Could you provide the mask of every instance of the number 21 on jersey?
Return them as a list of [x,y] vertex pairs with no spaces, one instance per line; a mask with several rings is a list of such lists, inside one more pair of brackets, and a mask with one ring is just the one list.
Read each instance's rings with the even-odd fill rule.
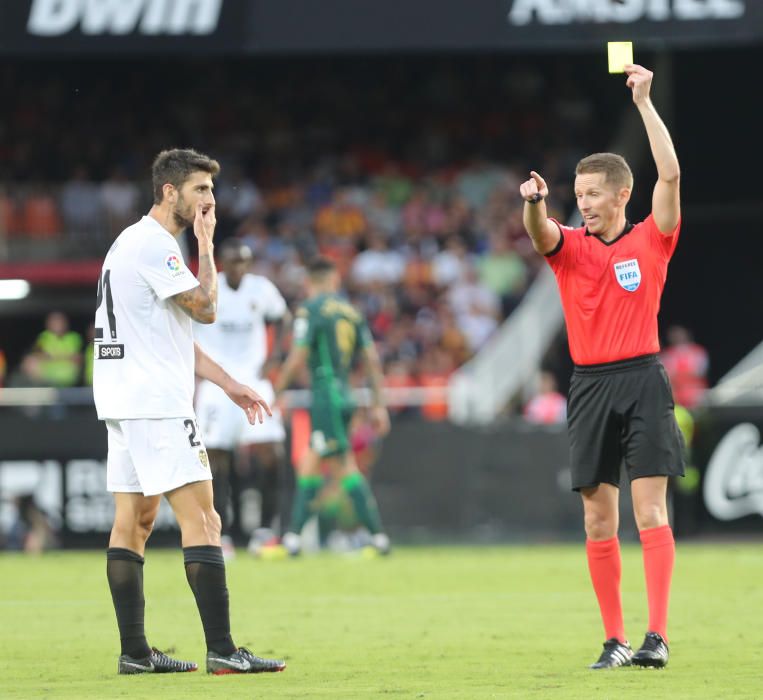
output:
[[117,324],[114,312],[114,304],[110,280],[110,270],[104,270],[98,282],[96,312],[105,301],[108,336],[109,343],[104,343],[104,327],[95,327],[95,359],[123,359],[125,351],[124,344],[117,343]]

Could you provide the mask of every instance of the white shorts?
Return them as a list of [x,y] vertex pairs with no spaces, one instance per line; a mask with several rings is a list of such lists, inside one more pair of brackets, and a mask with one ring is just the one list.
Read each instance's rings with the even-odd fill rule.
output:
[[[245,444],[278,443],[285,441],[285,431],[281,414],[273,408],[273,417],[265,416],[263,424],[256,423],[252,425],[248,422],[245,412],[230,400],[223,390],[211,382],[203,380],[198,387],[196,397],[196,411],[200,428],[208,448],[213,449],[234,450],[238,445]],[[271,382],[262,378],[250,383],[251,387],[260,394],[269,405],[274,401],[274,391]]]
[[166,418],[158,419],[105,420],[108,436],[107,479],[107,490],[111,492],[135,492],[150,496],[162,494],[189,483],[212,479],[207,453],[195,420],[191,418]]

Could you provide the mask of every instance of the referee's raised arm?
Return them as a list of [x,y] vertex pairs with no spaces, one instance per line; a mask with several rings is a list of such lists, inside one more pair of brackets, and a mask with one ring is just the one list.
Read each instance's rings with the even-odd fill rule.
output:
[[547,184],[537,172],[530,171],[531,178],[520,185],[520,193],[525,201],[523,216],[523,221],[525,228],[533,243],[534,249],[542,255],[549,253],[557,247],[561,234],[557,226],[548,219],[545,200],[549,192]]
[[631,89],[634,103],[637,107],[644,123],[658,175],[658,179],[654,189],[652,203],[652,212],[658,228],[663,234],[669,234],[674,231],[680,220],[680,169],[677,157],[669,131],[657,112],[650,98],[650,90],[654,73],[639,65],[625,65],[625,71],[628,76],[626,85]]

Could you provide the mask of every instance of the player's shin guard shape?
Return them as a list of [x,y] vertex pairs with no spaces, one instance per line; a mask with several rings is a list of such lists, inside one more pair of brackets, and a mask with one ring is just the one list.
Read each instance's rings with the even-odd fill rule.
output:
[[667,525],[640,531],[640,538],[642,546],[649,612],[649,631],[659,633],[667,643],[667,621],[670,589],[675,557],[675,544],[671,527]]
[[586,549],[589,571],[598,602],[607,639],[617,638],[621,643],[626,641],[623,618],[620,587],[621,577],[621,559],[619,539],[615,537],[604,541],[597,541],[587,540]]
[[373,535],[382,532],[382,526],[377,504],[369,486],[367,481],[361,473],[357,472],[346,476],[342,480],[342,487],[348,495],[352,502],[356,513],[360,521]]
[[194,594],[204,630],[208,650],[223,655],[231,655],[236,649],[230,634],[229,595],[226,583],[225,566],[221,547],[208,545],[187,547],[183,548],[187,579]]
[[107,577],[117,618],[121,643],[121,653],[137,658],[143,658],[152,653],[145,636],[144,627],[144,617],[143,572],[144,558],[133,551],[123,548],[107,548]]
[[312,514],[311,504],[322,487],[324,481],[322,476],[305,476],[298,478],[297,483],[293,506],[291,522],[289,531],[298,534],[300,533],[305,524]]

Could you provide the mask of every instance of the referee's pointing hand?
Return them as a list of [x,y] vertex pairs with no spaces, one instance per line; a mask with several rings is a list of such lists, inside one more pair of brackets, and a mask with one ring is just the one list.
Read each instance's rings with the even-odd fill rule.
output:
[[541,176],[535,171],[530,172],[531,178],[520,185],[520,195],[527,201],[537,201],[537,195],[545,199],[549,193],[548,186]]

